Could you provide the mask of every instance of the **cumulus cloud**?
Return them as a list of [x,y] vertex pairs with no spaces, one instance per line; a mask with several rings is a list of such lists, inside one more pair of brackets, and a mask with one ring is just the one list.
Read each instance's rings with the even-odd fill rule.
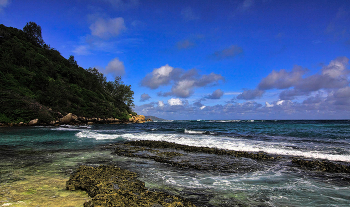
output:
[[270,74],[259,83],[258,88],[258,89],[262,90],[266,90],[274,88],[281,89],[285,89],[290,87],[294,85],[299,82],[302,78],[302,77],[307,71],[299,66],[295,66],[292,70],[291,72],[288,72],[284,69],[277,71],[273,70]]
[[193,90],[195,86],[196,81],[195,80],[187,79],[183,79],[185,80],[181,80],[175,83],[171,90],[172,93],[171,94],[176,96],[179,97],[185,98],[188,97],[193,94]]
[[181,17],[184,19],[182,20],[188,21],[200,19],[199,15],[195,14],[191,7],[185,7],[187,8],[183,8],[181,11]]
[[[325,65],[315,74],[307,76],[307,70],[297,66],[289,72],[285,70],[273,71],[261,81],[257,88],[252,90],[246,90],[241,94],[237,96],[237,99],[249,100],[244,102],[239,101],[229,102],[212,106],[206,106],[200,103],[208,97],[205,97],[190,104],[178,98],[169,99],[166,103],[156,103],[136,106],[135,111],[137,112],[142,111],[143,114],[150,114],[170,119],[209,119],[231,119],[235,117],[234,119],[343,119],[350,116],[350,102],[349,59],[345,57],[340,57],[333,60],[327,65]],[[279,99],[274,101],[266,101],[264,105],[251,100],[262,96],[266,90],[279,89]],[[190,71],[179,74],[176,80],[194,80],[185,84],[192,86],[197,85],[200,79],[205,80],[204,76],[200,77],[195,76],[196,71]],[[302,99],[292,100],[296,97],[302,97]],[[217,97],[215,91],[211,96]],[[216,80],[212,76],[211,80]]]
[[172,98],[168,100],[168,104],[171,106],[178,105],[183,105],[182,101],[180,99],[176,98]]
[[167,64],[166,65],[159,68],[153,70],[152,73],[147,74],[145,78],[141,81],[141,85],[144,86],[148,87],[152,89],[155,89],[163,85],[168,85],[173,78],[174,74],[173,72],[174,70],[175,69]]
[[236,45],[231,45],[231,46],[222,50],[218,51],[215,52],[212,56],[214,59],[219,60],[227,59],[236,57],[238,55],[243,53],[243,49],[240,47]]
[[203,87],[211,85],[216,84],[221,80],[225,80],[222,76],[218,74],[212,73],[208,75],[199,75],[197,70],[193,69],[186,71],[182,69],[172,67],[168,65],[166,65],[159,68],[155,69],[150,73],[146,75],[141,82],[141,85],[152,89],[156,89],[161,86],[172,84],[171,91],[167,92],[158,92],[158,96],[170,96],[172,95],[177,97],[186,98],[190,96],[194,93],[194,89],[199,87]]
[[341,88],[337,90],[329,96],[328,97],[328,101],[332,102],[336,105],[340,106],[344,106],[348,107],[350,104],[350,88],[349,86],[345,86],[347,87]]
[[126,27],[124,23],[124,19],[121,17],[117,17],[119,18],[111,18],[105,19],[101,18],[97,18],[95,22],[89,27],[93,36],[96,36],[102,38],[107,39],[111,37],[118,36],[122,31],[126,30]]
[[223,96],[224,92],[220,89],[215,90],[212,94],[211,94],[205,97],[205,98],[212,99],[219,99]]
[[143,102],[149,100],[151,98],[147,93],[146,95],[145,93],[141,95],[141,97],[140,101]]
[[269,108],[275,106],[273,104],[269,104],[268,102],[265,102],[265,107]]
[[263,105],[254,101],[249,101],[242,103],[235,102],[235,103],[218,104],[213,106],[204,106],[198,101],[191,104],[184,104],[176,99],[170,99],[166,104],[157,102],[136,106],[134,111],[147,115],[153,115],[168,119],[209,119],[234,119],[260,119],[327,119],[344,118],[349,117],[350,113],[349,103],[350,101],[350,88],[343,88],[342,90],[338,90],[337,92],[326,97],[322,94],[317,94],[308,98],[308,99],[303,102],[294,102],[290,100],[280,100],[269,103],[267,102]]
[[105,71],[104,72],[108,74],[111,74],[115,76],[121,76],[125,74],[125,70],[123,62],[122,62],[117,58],[115,58],[111,61],[110,61],[106,67]]
[[256,89],[250,90],[246,90],[241,94],[236,97],[240,99],[250,100],[261,97],[266,90],[275,89],[285,89],[279,94],[279,98],[283,100],[292,100],[297,97],[310,95],[310,93],[319,91],[320,90],[330,90],[339,89],[348,86],[350,82],[349,79],[350,70],[348,69],[349,61],[348,57],[338,57],[330,62],[327,66],[323,66],[319,73],[305,77],[304,77],[308,71],[299,66],[294,67],[290,73],[284,69],[277,71],[273,70],[269,75],[261,80]]
[[237,99],[252,100],[258,98],[259,98],[263,95],[265,91],[257,89],[253,89],[255,90],[246,90],[242,93],[237,96]]
[[160,107],[164,107],[164,102],[162,101],[158,101],[158,106]]

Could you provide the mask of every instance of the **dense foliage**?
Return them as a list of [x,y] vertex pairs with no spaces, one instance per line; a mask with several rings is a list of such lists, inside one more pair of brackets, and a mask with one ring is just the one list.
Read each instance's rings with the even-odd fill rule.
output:
[[41,36],[41,27],[30,21],[22,30],[2,25],[0,27],[0,122],[27,122],[32,119],[37,118],[43,122],[48,122],[57,118],[59,114],[73,113],[79,116],[104,118],[111,117],[122,119],[127,119],[132,110],[133,102],[133,92],[130,85],[124,85],[120,77],[117,77],[114,82],[107,81],[103,74],[94,68],[84,69],[78,66],[73,55],[67,60],[56,50],[45,44]]

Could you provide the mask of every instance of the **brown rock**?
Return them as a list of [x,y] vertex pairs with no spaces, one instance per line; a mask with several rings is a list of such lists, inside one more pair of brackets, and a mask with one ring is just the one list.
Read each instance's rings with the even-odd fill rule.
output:
[[137,115],[133,117],[133,122],[136,123],[144,123],[145,121],[145,116],[143,115]]
[[115,121],[115,119],[113,118],[108,118],[105,120],[109,123],[111,123]]
[[71,113],[68,113],[67,115],[60,119],[60,122],[63,124],[67,124],[71,123],[74,119],[75,118],[77,117]]
[[37,125],[39,120],[38,119],[34,119],[32,120],[27,124],[30,126],[32,126]]

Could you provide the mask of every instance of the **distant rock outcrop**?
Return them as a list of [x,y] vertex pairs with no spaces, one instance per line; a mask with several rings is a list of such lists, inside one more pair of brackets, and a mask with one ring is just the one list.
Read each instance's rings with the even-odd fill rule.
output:
[[142,123],[146,122],[145,117],[144,115],[138,115],[132,116],[130,113],[131,118],[129,118],[129,122],[136,123]]
[[29,126],[33,126],[38,124],[39,120],[38,119],[35,119],[31,120],[28,124]]

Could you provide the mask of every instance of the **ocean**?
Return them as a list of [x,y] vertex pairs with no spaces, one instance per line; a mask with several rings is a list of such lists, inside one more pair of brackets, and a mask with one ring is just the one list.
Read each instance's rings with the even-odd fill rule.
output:
[[[89,198],[85,192],[65,190],[65,182],[79,165],[91,165],[112,164],[138,173],[139,179],[145,182],[147,188],[160,190],[189,199],[198,206],[350,206],[350,174],[326,172],[303,168],[292,163],[291,158],[327,160],[332,162],[350,164],[350,120],[296,120],[290,121],[270,120],[187,120],[185,121],[168,121],[137,124],[76,126],[65,125],[54,127],[39,126],[33,127],[18,127],[0,128],[0,206],[82,206]],[[272,161],[263,161],[246,158],[233,159],[229,162],[236,162],[235,169],[225,170],[208,170],[177,167],[146,158],[121,156],[102,146],[107,146],[137,140],[165,141],[190,146],[206,147],[258,153],[263,152],[280,158]],[[198,156],[192,159],[219,159],[217,155],[210,157],[204,155]],[[227,156],[220,159],[232,159]]]

